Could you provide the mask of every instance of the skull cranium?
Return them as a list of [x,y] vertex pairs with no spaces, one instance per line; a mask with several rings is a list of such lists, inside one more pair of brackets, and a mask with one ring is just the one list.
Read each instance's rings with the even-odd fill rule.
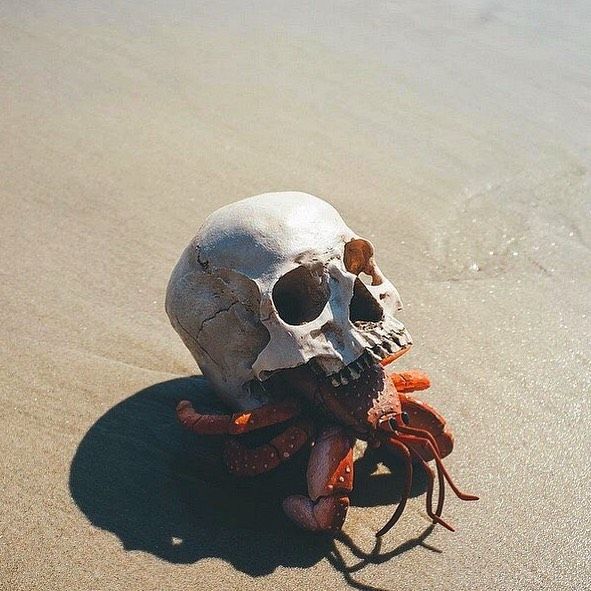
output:
[[397,289],[383,275],[375,262],[373,244],[354,233],[331,205],[314,196],[297,192],[264,193],[229,205],[212,213],[183,253],[171,275],[166,298],[166,309],[172,324],[221,398],[238,411],[254,408],[268,401],[263,384],[269,376],[281,370],[312,362],[316,371],[330,377],[335,385],[356,379],[371,355],[380,359],[410,345],[410,335],[393,314],[402,307]]

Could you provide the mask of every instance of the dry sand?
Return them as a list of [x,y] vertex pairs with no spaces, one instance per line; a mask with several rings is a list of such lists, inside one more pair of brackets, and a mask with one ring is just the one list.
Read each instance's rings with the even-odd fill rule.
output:
[[[7,590],[347,589],[351,587],[399,590],[582,589],[590,587],[590,266],[591,10],[588,2],[363,2],[115,2],[5,1],[0,6],[0,128],[1,282],[0,588]],[[344,538],[336,542],[297,532],[280,516],[278,498],[301,485],[302,462],[254,483],[229,484],[214,461],[217,444],[183,436],[173,417],[174,401],[187,396],[206,398],[210,395],[191,358],[168,323],[163,308],[164,287],[178,255],[208,213],[225,203],[268,190],[302,189],[330,200],[354,229],[375,242],[380,265],[398,287],[407,305],[402,316],[417,344],[404,365],[428,369],[435,385],[426,397],[444,412],[456,433],[457,448],[446,463],[460,484],[483,497],[476,505],[449,498],[444,512],[458,532],[430,527],[424,512],[424,480],[418,477],[411,504],[372,564],[358,558],[373,548],[373,534],[389,517],[400,489],[400,479],[375,468],[381,457],[366,457],[357,464],[358,483]]]

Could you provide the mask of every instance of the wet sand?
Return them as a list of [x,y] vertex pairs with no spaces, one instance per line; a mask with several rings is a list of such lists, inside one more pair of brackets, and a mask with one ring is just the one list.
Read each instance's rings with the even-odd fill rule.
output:
[[[590,276],[591,11],[586,1],[553,8],[553,3],[477,2],[330,3],[240,2],[155,2],[4,2],[0,8],[0,127],[1,280],[0,589],[56,589],[382,589],[395,590],[584,589],[591,579],[589,556]],[[449,494],[444,513],[458,531],[430,528],[424,509],[425,478],[416,477],[408,509],[371,560],[363,560],[400,495],[400,466],[379,455],[360,457],[356,465],[357,487],[343,537],[336,541],[299,532],[282,519],[280,497],[302,487],[303,459],[256,482],[231,483],[216,462],[219,444],[182,434],[173,417],[175,401],[186,396],[212,405],[211,393],[164,314],[164,288],[178,256],[207,214],[232,200],[271,190],[302,190],[330,200],[352,228],[375,243],[379,265],[398,288],[406,305],[401,317],[414,337],[416,347],[398,366],[428,370],[434,386],[424,397],[444,412],[456,435],[456,449],[445,462],[459,484],[482,497],[478,503],[462,503]]]

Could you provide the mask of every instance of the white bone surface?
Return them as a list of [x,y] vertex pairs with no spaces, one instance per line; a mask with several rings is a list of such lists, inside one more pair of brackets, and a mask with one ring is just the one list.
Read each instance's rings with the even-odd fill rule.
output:
[[[193,355],[202,371],[225,401],[236,408],[254,408],[266,400],[258,388],[254,393],[248,384],[253,380],[263,381],[273,372],[307,363],[314,358],[327,375],[335,373],[361,356],[365,350],[381,342],[381,331],[401,326],[392,315],[402,306],[395,288],[383,275],[375,263],[373,268],[380,285],[365,286],[384,314],[384,320],[370,333],[351,322],[349,312],[356,275],[346,270],[343,258],[345,246],[349,241],[361,238],[346,225],[337,211],[323,199],[301,192],[274,192],[251,197],[228,205],[211,214],[183,253],[171,276],[167,292],[166,309],[172,324]],[[298,325],[286,323],[279,315],[273,300],[273,289],[282,276],[301,265],[315,270],[327,283],[330,293],[327,303],[316,318]]]

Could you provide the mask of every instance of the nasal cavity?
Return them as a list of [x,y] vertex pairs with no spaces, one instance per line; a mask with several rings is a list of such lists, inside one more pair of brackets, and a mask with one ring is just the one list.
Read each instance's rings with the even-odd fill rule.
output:
[[353,295],[350,305],[349,315],[351,322],[361,321],[372,322],[378,322],[382,320],[384,315],[381,307],[368,290],[364,283],[358,277],[355,281]]

